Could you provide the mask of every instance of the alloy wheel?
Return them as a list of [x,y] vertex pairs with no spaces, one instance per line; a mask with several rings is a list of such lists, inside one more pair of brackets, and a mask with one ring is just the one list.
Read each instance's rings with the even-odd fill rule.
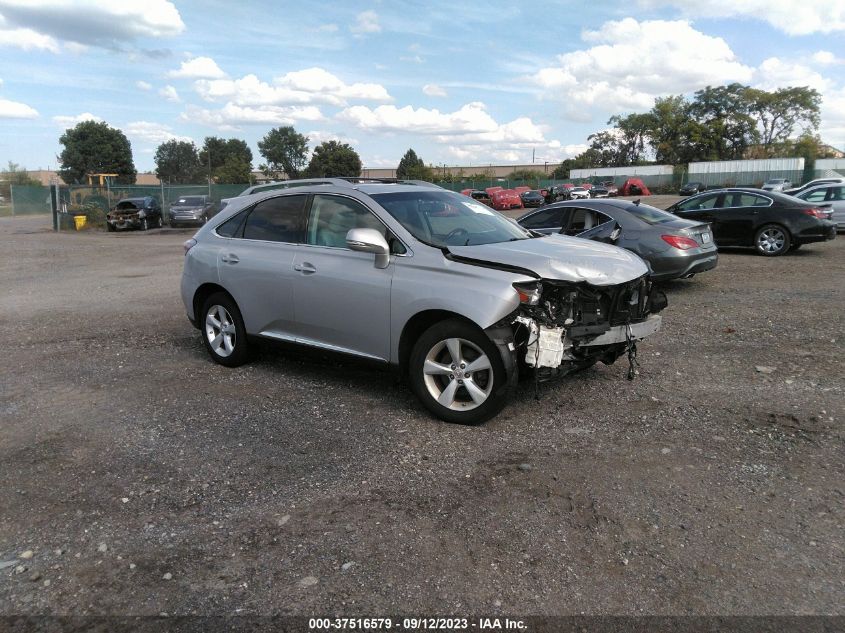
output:
[[490,360],[480,347],[468,340],[461,338],[448,338],[437,343],[430,349],[425,358],[423,367],[424,383],[430,395],[441,405],[452,410],[463,411],[475,409],[487,400],[493,389],[493,371]]
[[231,315],[222,305],[214,305],[208,310],[205,322],[205,333],[210,346],[214,353],[221,357],[227,357],[231,355],[235,348],[236,342],[236,328]]
[[784,232],[780,229],[772,227],[761,232],[758,237],[757,244],[758,248],[763,252],[769,254],[777,253],[783,249],[786,239]]

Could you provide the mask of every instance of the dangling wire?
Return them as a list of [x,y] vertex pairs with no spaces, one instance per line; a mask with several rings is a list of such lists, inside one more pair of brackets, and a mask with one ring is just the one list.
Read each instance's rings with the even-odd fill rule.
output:
[[625,331],[626,337],[627,358],[628,356],[629,368],[627,374],[627,380],[633,380],[638,373],[636,369],[639,365],[637,358],[636,338],[634,338],[630,322],[627,322]]

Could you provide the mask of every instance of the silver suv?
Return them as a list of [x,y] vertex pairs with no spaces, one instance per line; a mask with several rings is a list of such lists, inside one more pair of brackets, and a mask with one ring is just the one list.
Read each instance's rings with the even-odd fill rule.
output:
[[181,291],[189,319],[199,329],[211,359],[225,366],[237,366],[248,360],[250,337],[290,342],[347,354],[399,368],[425,407],[444,421],[471,424],[490,419],[502,409],[520,371],[533,372],[538,381],[564,375],[603,361],[608,365],[627,352],[632,374],[637,340],[658,331],[666,297],[650,286],[647,266],[639,257],[621,248],[559,235],[547,236],[527,230],[475,200],[432,185],[336,181],[331,184],[310,185],[235,198],[187,243]]

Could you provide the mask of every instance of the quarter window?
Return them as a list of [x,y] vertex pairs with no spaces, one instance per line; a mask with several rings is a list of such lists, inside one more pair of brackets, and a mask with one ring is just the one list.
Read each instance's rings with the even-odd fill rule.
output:
[[579,208],[574,211],[568,232],[571,234],[576,234],[588,230],[606,222],[611,218],[605,215],[592,210]]
[[264,200],[258,203],[248,215],[244,226],[243,237],[247,239],[291,243],[301,242],[302,213],[306,199],[305,195],[293,195],[291,196],[281,196]]

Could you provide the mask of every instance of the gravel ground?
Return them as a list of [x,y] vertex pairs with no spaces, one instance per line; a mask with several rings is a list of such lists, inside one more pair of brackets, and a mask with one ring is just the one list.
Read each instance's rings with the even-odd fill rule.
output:
[[0,614],[496,614],[842,614],[845,588],[843,390],[845,239],[807,247],[785,257],[766,259],[738,249],[722,252],[718,269],[665,287],[670,300],[663,331],[640,346],[641,376],[628,383],[623,362],[542,386],[538,401],[530,385],[523,386],[500,416],[477,429],[446,425],[432,418],[392,376],[334,358],[263,348],[254,363],[231,371],[209,361],[177,295],[185,231],[152,231],[147,234],[50,233],[45,217],[0,218],[0,320],[5,342],[0,404]]

